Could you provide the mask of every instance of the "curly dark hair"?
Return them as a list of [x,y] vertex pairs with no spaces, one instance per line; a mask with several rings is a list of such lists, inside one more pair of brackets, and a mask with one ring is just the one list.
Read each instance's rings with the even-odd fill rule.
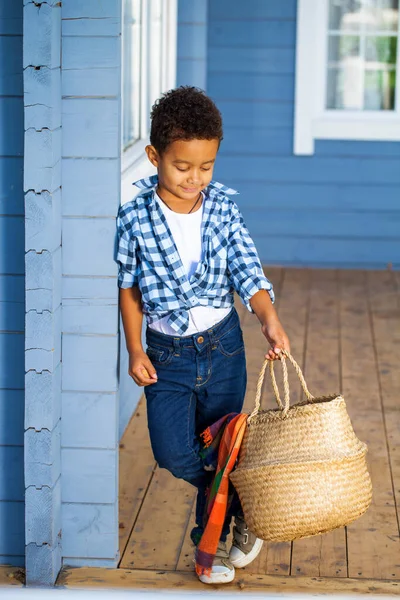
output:
[[150,142],[161,155],[171,142],[179,140],[206,139],[216,139],[220,142],[223,138],[222,119],[220,112],[212,100],[199,88],[191,86],[181,86],[164,93],[154,104],[151,111],[151,121]]

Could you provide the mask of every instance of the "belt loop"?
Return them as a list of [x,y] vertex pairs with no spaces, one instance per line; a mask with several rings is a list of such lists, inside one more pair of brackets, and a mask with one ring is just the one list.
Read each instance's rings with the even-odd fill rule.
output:
[[180,338],[178,338],[174,337],[173,339],[174,355],[176,356],[180,356]]
[[215,349],[216,347],[216,345],[214,335],[214,329],[212,329],[208,330],[208,332],[210,341],[211,349]]

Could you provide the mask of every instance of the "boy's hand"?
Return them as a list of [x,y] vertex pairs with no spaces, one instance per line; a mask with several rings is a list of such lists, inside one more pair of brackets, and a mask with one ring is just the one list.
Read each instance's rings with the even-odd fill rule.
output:
[[279,320],[277,319],[263,325],[262,325],[261,329],[264,335],[272,347],[264,357],[271,360],[275,360],[280,358],[280,355],[282,348],[290,353],[290,345],[288,337],[285,332]]
[[157,376],[156,371],[150,360],[145,352],[141,350],[129,354],[129,368],[128,372],[138,386],[145,386],[153,384],[157,382]]

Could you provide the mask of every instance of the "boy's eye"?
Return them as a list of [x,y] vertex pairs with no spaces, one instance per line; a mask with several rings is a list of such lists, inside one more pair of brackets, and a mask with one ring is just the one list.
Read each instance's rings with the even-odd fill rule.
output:
[[208,167],[210,168],[204,168],[201,170],[205,171],[208,171],[212,168]]
[[183,169],[176,167],[178,171],[183,172],[185,172],[189,170],[187,169]]

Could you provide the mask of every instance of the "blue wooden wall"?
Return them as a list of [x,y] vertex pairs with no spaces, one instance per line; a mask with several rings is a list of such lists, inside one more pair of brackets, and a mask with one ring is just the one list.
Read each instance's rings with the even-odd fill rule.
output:
[[73,565],[116,566],[118,559],[118,455],[119,433],[119,340],[117,268],[114,258],[115,219],[120,201],[121,162],[120,91],[120,63],[121,1],[71,0],[62,4],[62,121],[63,255],[62,264],[63,282],[62,297],[63,305],[62,442],[62,536],[63,564]]
[[24,424],[24,341],[25,295],[23,163],[24,129],[22,66],[22,0],[10,3],[5,0],[0,0],[0,564],[24,565],[25,556],[24,521],[24,462],[23,458]]
[[[400,143],[382,142],[317,141],[314,156],[293,156],[294,83],[296,18],[296,0],[274,1],[212,0],[208,2],[207,91],[216,102],[223,114],[225,134],[215,169],[215,177],[239,190],[238,202],[264,263],[269,264],[339,267],[384,268],[390,263],[400,268],[400,171],[399,167]],[[187,37],[193,67],[197,58],[204,55],[203,41],[196,36],[197,26],[186,25],[180,35],[181,45]],[[189,65],[184,49],[180,48],[179,83],[201,82]],[[181,21],[189,20],[194,3],[180,1]]]

